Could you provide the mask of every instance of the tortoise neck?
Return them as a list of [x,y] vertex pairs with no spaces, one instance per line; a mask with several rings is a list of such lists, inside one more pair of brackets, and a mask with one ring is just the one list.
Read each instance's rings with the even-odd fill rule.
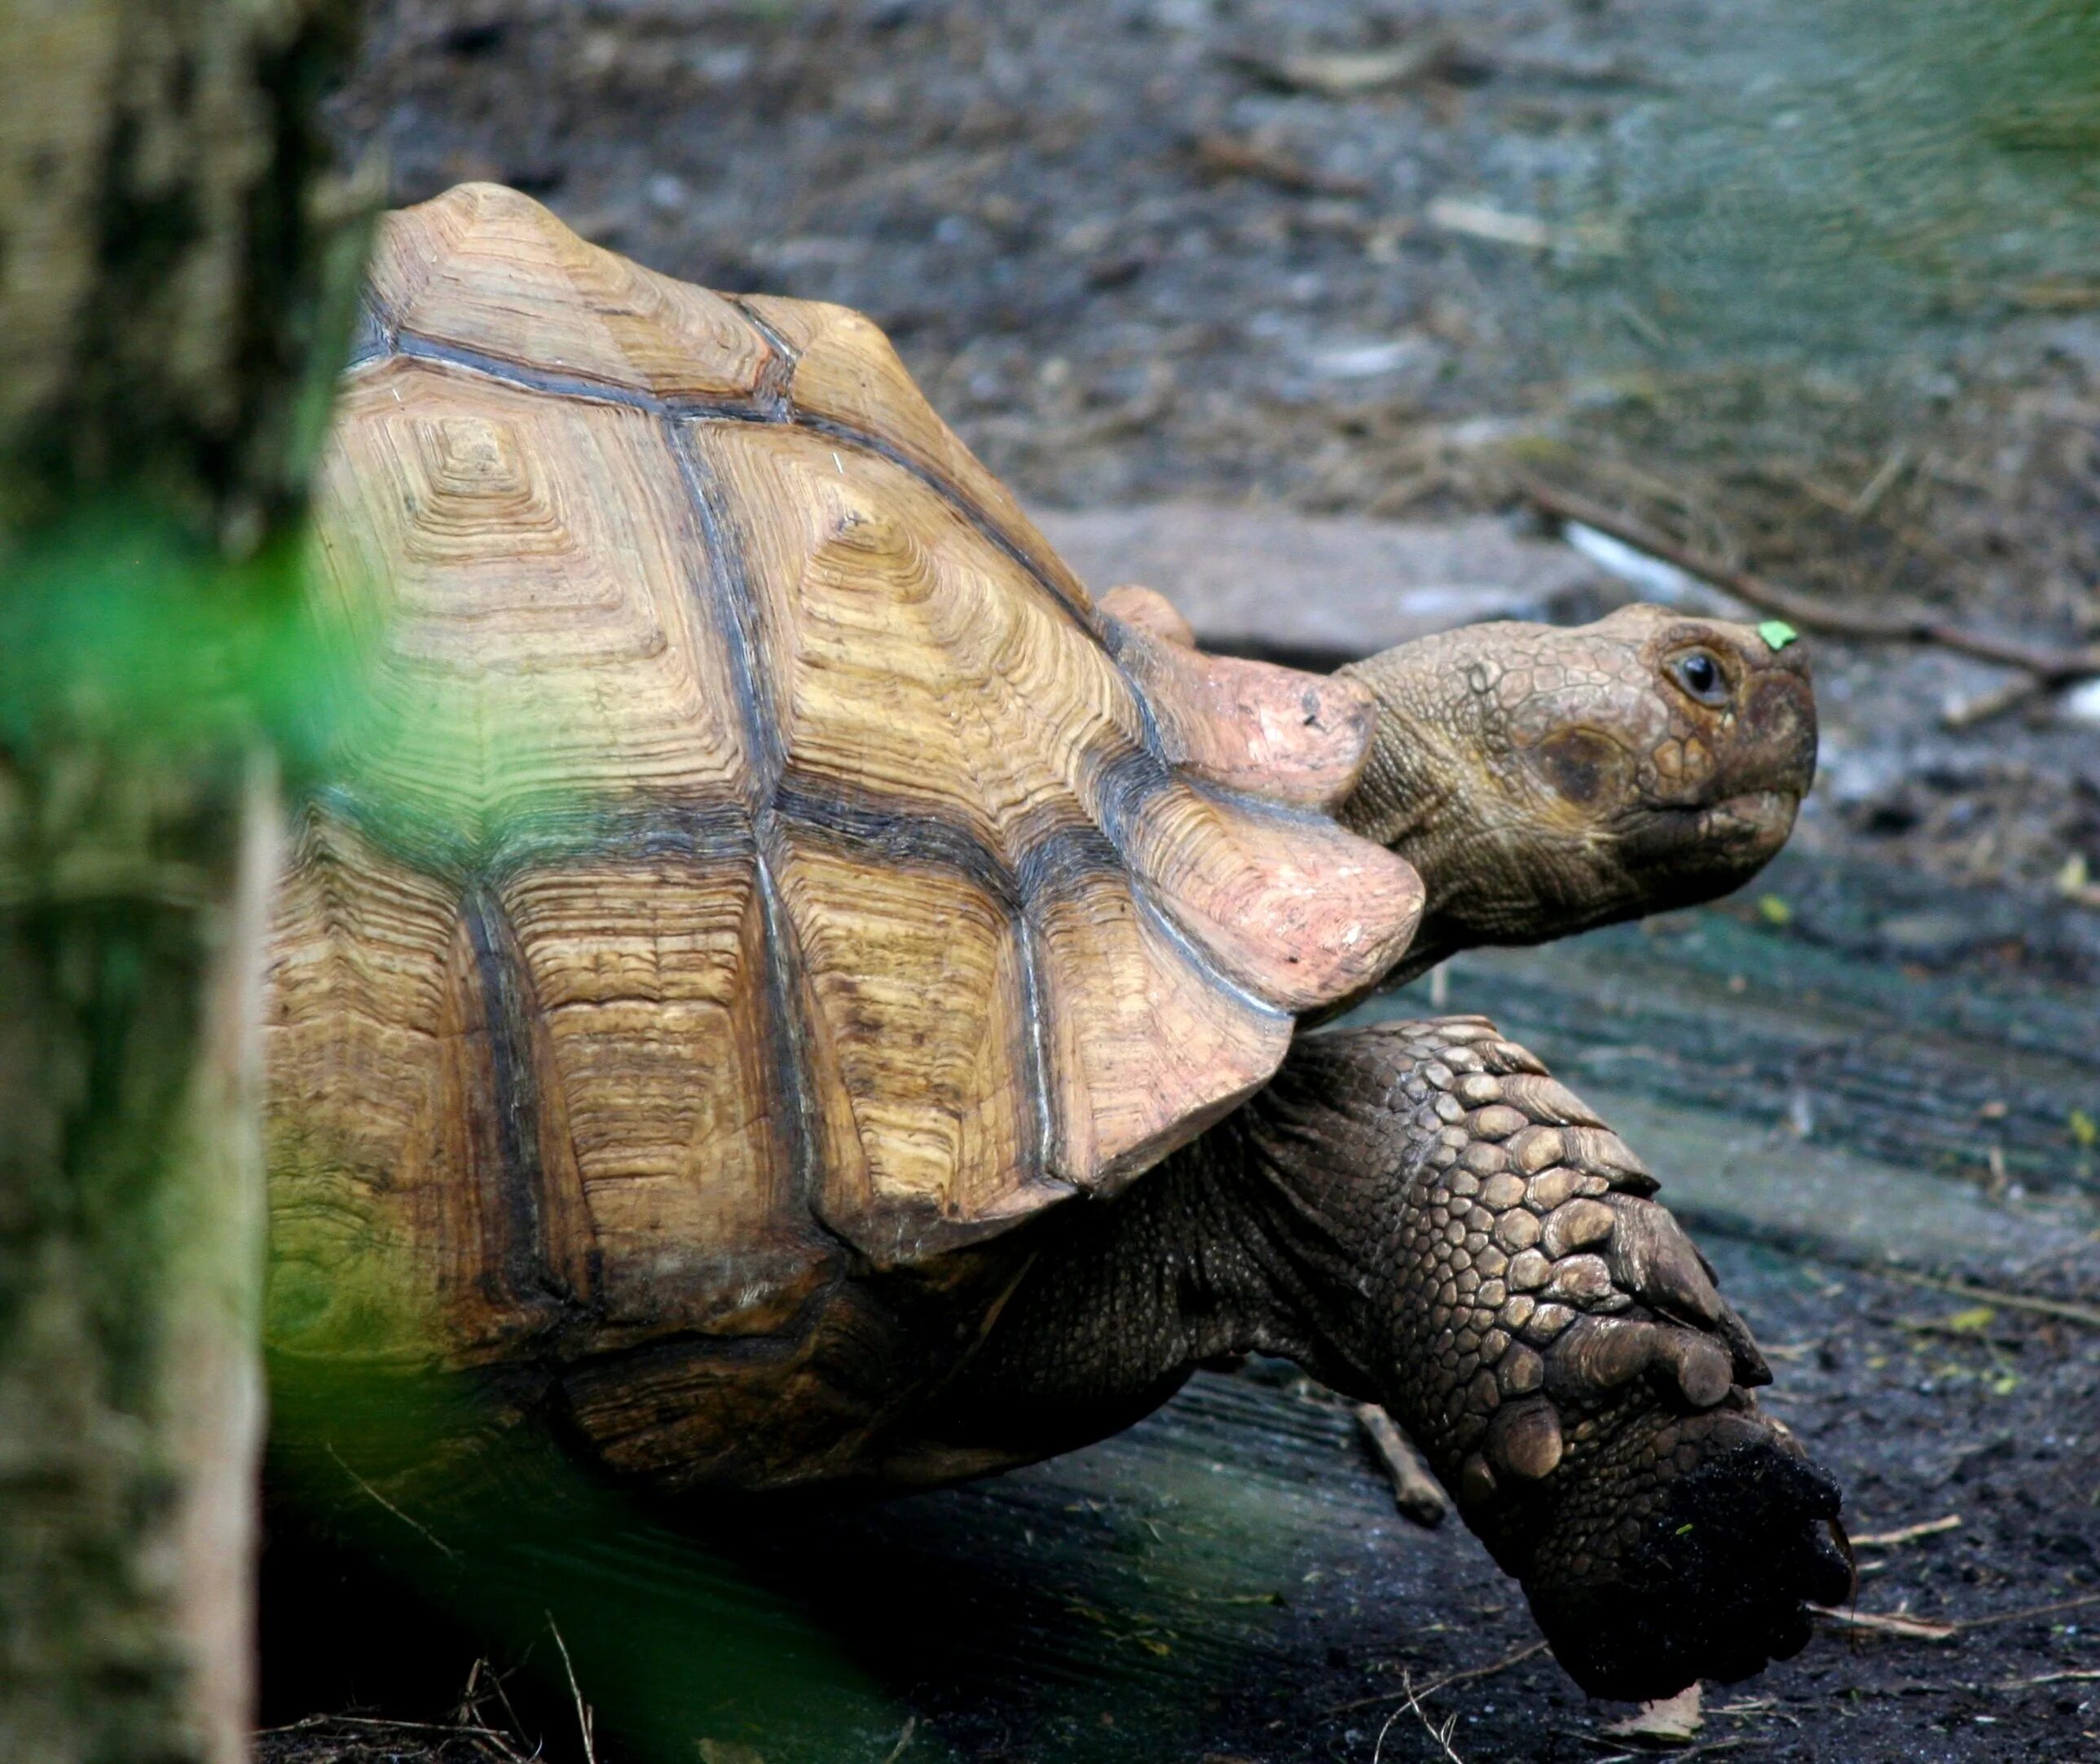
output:
[[1290,1257],[1247,1180],[1236,1116],[1167,1160],[1112,1202],[1074,1201],[1039,1222],[1027,1261],[968,1360],[910,1431],[928,1444],[911,1447],[894,1480],[937,1481],[1031,1462],[1092,1443],[1129,1426],[1159,1405],[1207,1360],[1251,1352],[1291,1358],[1325,1376],[1332,1369],[1307,1334],[1287,1270]]
[[1472,694],[1454,691],[1440,668],[1436,646],[1428,642],[1389,650],[1340,670],[1370,690],[1378,708],[1370,752],[1357,789],[1336,812],[1343,826],[1405,858],[1420,874],[1425,890],[1424,908],[1406,966],[1413,972],[1429,965],[1416,952],[1440,942],[1439,920],[1456,878],[1464,872],[1462,845],[1471,830],[1463,805],[1485,731],[1467,725],[1483,710]]

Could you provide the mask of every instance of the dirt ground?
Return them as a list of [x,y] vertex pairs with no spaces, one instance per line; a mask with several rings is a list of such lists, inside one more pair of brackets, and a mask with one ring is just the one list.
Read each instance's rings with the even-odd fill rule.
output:
[[[396,201],[489,176],[536,193],[590,236],[690,280],[849,302],[881,320],[945,417],[1035,508],[1088,511],[1171,501],[1423,523],[1492,516],[1517,540],[1552,538],[1519,494],[1527,473],[1602,499],[1682,542],[1854,607],[1922,601],[1985,629],[2065,644],[2100,634],[2100,290],[2089,261],[2099,126],[2039,75],[2061,5],[1938,0],[1939,37],[1868,0],[396,0],[336,114],[351,151],[383,150]],[[739,1537],[742,1569],[845,1648],[883,1716],[804,1753],[734,1709],[679,1742],[700,1764],[1038,1759],[1608,1761],[1654,1748],[1604,1731],[1630,1710],[1587,1702],[1543,1656],[1404,1696],[1515,1656],[1536,1640],[1520,1598],[1457,1526],[1425,1534],[1396,1521],[1340,1409],[1275,1369],[1199,1381],[1131,1435],[995,1483]],[[1681,1018],[1614,1030],[1609,961],[1555,970],[1559,1017],[1540,1015],[1539,969],[1482,967],[1479,994],[1586,1089],[1652,1067],[1629,1091],[1695,1162],[1720,1142],[1703,1109],[1741,1114],[1767,1165],[1819,1169],[1798,1224],[1861,1171],[2018,1215],[2022,1260],[1920,1253],[1909,1265],[2089,1308],[2098,1058],[2100,725],[2060,698],[1948,727],[2013,677],[1942,654],[1819,643],[1826,766],[1786,870],[1740,907],[1619,945],[1650,1003],[1670,968],[1718,963]],[[1956,1297],[1891,1273],[1874,1232],[1815,1243],[1731,1211],[1710,1183],[1694,1217],[1780,1374],[1772,1402],[1846,1484],[1855,1535],[1960,1515],[1959,1526],[1862,1550],[1859,1610],[1957,1626],[1942,1637],[1827,1625],[1807,1655],[1740,1687],[1707,1687],[1705,1727],[1673,1755],[1764,1760],[2100,1760],[2100,1317]],[[473,1704],[491,1737],[373,1724],[446,1719],[478,1648],[349,1570],[319,1617],[298,1574],[274,1583],[268,1764],[583,1754],[547,1656]],[[1798,976],[1745,935],[1824,966]]]
[[[1207,1374],[1167,1410],[1122,1438],[1039,1470],[766,1537],[746,1561],[757,1577],[792,1587],[900,1700],[892,1727],[781,1747],[765,1713],[722,1706],[712,1718],[706,1764],[810,1757],[883,1762],[910,1718],[918,1755],[1003,1764],[1048,1759],[1255,1764],[1371,1760],[1445,1758],[1402,1687],[1423,1687],[1422,1710],[1466,1764],[1567,1764],[1672,1751],[1680,1758],[1729,1753],[1749,1764],[1996,1764],[2100,1759],[2100,1379],[2090,1330],[2000,1310],[1979,1324],[1973,1304],[1853,1270],[1707,1237],[1726,1284],[1776,1357],[1776,1406],[1847,1487],[1852,1528],[1868,1537],[1958,1516],[1960,1524],[1897,1545],[1861,1546],[1859,1610],[1958,1626],[1937,1641],[1855,1630],[1829,1620],[1803,1656],[1739,1687],[1706,1687],[1704,1727],[1688,1748],[1612,1739],[1605,1730],[1634,1710],[1586,1700],[1544,1656],[1520,1599],[1455,1522],[1426,1534],[1396,1519],[1342,1410],[1276,1368],[1232,1379]],[[1181,1489],[1217,1466],[1255,1502],[1317,1502],[1319,1516],[1283,1563],[1254,1554],[1207,1607],[1194,1603],[1186,1556],[1222,1521]],[[503,1756],[496,1744],[323,1722],[267,1739],[267,1764],[363,1764]],[[486,1696],[480,1713],[520,1755],[578,1756],[573,1712],[518,1689],[523,1718]],[[382,1718],[446,1718],[441,1702],[390,1697],[367,1702]],[[444,1663],[464,1685],[475,1652],[458,1642]],[[1427,1688],[1520,1655],[1493,1675]]]

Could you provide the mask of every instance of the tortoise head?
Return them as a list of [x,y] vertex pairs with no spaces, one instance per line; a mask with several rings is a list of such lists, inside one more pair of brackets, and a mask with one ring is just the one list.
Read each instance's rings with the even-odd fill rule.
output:
[[1500,622],[1462,628],[1392,650],[1348,669],[1379,700],[1379,724],[1364,781],[1343,814],[1352,827],[1410,858],[1426,882],[1428,902],[1405,972],[1419,972],[1457,946],[1533,942],[1716,897],[1748,879],[1780,849],[1813,777],[1817,743],[1814,699],[1804,649],[1784,625],[1742,626],[1637,604],[1581,628]]

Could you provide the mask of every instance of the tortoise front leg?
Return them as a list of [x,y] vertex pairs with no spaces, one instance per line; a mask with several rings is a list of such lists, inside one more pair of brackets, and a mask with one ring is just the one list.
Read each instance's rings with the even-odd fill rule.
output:
[[1586,1689],[1624,1698],[1665,1695],[1699,1678],[1739,1678],[1799,1649],[1810,1633],[1803,1603],[1845,1597],[1851,1574],[1835,1524],[1840,1493],[1748,1393],[1770,1376],[1753,1342],[1630,1151],[1528,1053],[1473,1017],[1389,1025],[1306,1039],[1267,1091],[1204,1143],[1219,1171],[1238,1171],[1321,1376],[1386,1405],[1418,1443],[1499,1563],[1520,1578],[1557,1656]]
[[1206,1357],[1251,1349],[1288,1356],[1338,1390],[1388,1408],[1418,1444],[1499,1563],[1520,1579],[1559,1658],[1586,1690],[1631,1698],[1670,1694],[1699,1678],[1738,1678],[1798,1649],[1809,1634],[1803,1602],[1842,1599],[1851,1576],[1835,1526],[1839,1491],[1748,1394],[1770,1376],[1754,1343],[1630,1150],[1530,1056],[1476,1017],[1339,1031],[1301,1039],[1265,1091],[1111,1202],[1076,1200],[1035,1223],[1025,1270],[999,1294],[990,1323],[932,1404],[901,1421],[889,1475],[899,1484],[952,1480],[1070,1450],[1128,1425],[1167,1398]]

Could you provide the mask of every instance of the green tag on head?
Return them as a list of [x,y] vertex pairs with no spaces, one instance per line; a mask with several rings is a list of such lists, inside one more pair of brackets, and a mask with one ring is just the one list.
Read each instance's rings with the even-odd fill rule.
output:
[[1791,625],[1782,620],[1775,619],[1761,623],[1756,629],[1771,650],[1776,653],[1798,639],[1799,633]]

